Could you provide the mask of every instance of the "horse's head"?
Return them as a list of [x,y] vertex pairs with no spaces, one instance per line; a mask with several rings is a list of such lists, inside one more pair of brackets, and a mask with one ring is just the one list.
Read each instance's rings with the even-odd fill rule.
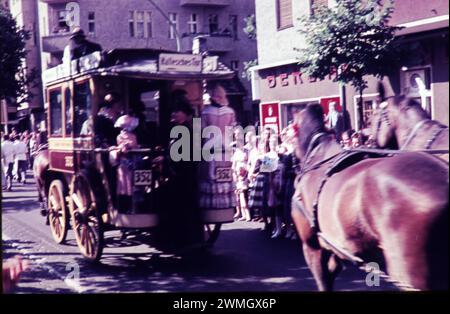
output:
[[326,132],[326,131],[323,119],[323,111],[322,107],[318,104],[311,104],[297,114],[296,122],[298,129],[298,145],[297,156],[301,161],[307,153],[314,136],[317,134]]
[[381,103],[379,107],[373,115],[371,119],[370,128],[371,139],[377,147],[394,149],[398,148],[396,141],[395,133],[397,121],[397,111],[392,99],[390,98]]

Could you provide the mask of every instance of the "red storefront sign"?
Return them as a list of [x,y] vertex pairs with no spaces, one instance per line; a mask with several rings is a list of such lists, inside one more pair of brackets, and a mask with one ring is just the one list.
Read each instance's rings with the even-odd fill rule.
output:
[[328,114],[329,104],[330,102],[334,102],[336,103],[335,107],[337,111],[342,112],[341,104],[340,103],[340,97],[325,97],[320,99],[320,103],[323,109],[325,115]]
[[267,103],[263,104],[260,104],[260,108],[261,124],[263,127],[268,126],[272,128],[278,133],[280,132],[280,119],[279,104],[277,103]]

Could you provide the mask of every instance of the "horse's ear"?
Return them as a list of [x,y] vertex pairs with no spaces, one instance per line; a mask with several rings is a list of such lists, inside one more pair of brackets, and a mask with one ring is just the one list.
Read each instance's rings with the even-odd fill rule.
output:
[[382,81],[378,81],[377,88],[378,93],[379,95],[380,101],[382,101],[382,102],[386,100],[386,93],[384,85]]

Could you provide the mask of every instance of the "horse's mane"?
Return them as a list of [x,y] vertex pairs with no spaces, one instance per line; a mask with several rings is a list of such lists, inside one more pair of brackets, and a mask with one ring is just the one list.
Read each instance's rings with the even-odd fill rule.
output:
[[400,96],[394,97],[394,104],[398,107],[399,107],[401,111],[408,115],[413,114],[423,119],[430,119],[430,117],[428,113],[424,110],[419,102],[412,98],[402,95]]
[[302,114],[303,118],[299,127],[299,136],[298,134],[299,147],[302,155],[304,156],[307,152],[308,147],[314,135],[321,132],[326,132],[325,126],[323,118],[323,110],[321,105],[317,104],[310,104],[303,110]]

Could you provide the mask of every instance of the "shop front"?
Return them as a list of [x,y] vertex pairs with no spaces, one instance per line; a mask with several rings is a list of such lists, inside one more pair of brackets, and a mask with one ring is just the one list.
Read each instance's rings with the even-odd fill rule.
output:
[[294,61],[287,61],[286,63],[278,65],[258,66],[253,68],[254,72],[255,82],[258,86],[260,102],[259,108],[261,125],[270,127],[278,132],[290,124],[293,120],[295,113],[301,110],[309,104],[314,103],[322,105],[325,114],[327,114],[329,103],[334,102],[337,109],[342,112],[343,106],[339,85],[332,81],[335,74],[332,73],[327,79],[321,81],[309,77],[305,74],[301,72],[300,66]]

